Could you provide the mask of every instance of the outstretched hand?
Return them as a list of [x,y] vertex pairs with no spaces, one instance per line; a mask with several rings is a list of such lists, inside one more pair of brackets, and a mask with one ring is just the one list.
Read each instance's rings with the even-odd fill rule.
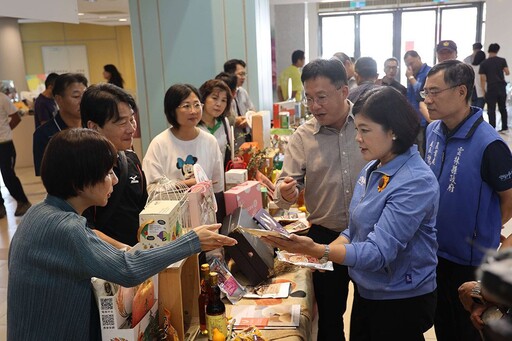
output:
[[227,236],[221,235],[217,231],[221,226],[221,224],[214,224],[210,225],[206,225],[198,226],[192,230],[198,235],[202,251],[208,251],[224,246],[232,246],[238,243],[236,240]]
[[[314,257],[318,257],[316,246],[320,245],[316,243],[309,237],[305,236],[301,236],[294,234],[290,234],[289,239],[279,237],[269,236],[262,236],[260,239],[267,243],[282,250],[285,250],[292,253],[298,253],[310,255]],[[323,247],[320,248],[323,250]]]

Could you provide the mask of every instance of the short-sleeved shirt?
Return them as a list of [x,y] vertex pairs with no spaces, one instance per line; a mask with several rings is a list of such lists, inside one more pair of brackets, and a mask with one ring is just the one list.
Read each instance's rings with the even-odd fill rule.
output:
[[34,106],[34,118],[36,130],[42,123],[42,122],[46,122],[53,119],[54,115],[57,111],[57,106],[55,101],[53,98],[49,98],[45,96],[41,93],[35,101]]
[[303,88],[301,80],[301,73],[299,68],[294,65],[291,65],[284,69],[281,73],[279,77],[279,84],[284,99],[288,99],[289,88],[288,90],[289,79],[291,79],[292,87],[291,91],[296,91],[295,98],[297,102],[300,102],[302,98],[302,90]]
[[47,122],[36,129],[33,135],[33,155],[35,171],[36,176],[40,176],[40,170],[42,158],[47,145],[53,135],[54,135],[60,131],[69,128],[66,124],[62,119],[59,112],[53,119]]
[[7,95],[0,93],[0,143],[10,141],[12,140],[12,131],[9,124],[10,120],[9,116],[17,112],[18,110],[11,101]]
[[488,86],[497,85],[497,86],[501,85],[505,86],[506,84],[504,77],[504,68],[508,67],[505,59],[497,56],[493,56],[483,61],[480,65],[479,74],[483,74],[486,75],[486,82]]
[[[123,243],[133,246],[138,242],[137,237],[137,233],[139,226],[139,214],[143,209],[146,203],[148,196],[145,176],[142,170],[141,162],[133,151],[125,151],[127,162],[127,170],[126,183],[121,186],[121,184],[114,185],[114,191],[111,196],[118,195],[121,197],[117,200],[116,206],[111,213],[107,221],[102,224],[102,217],[110,208],[112,202],[110,199],[105,207],[94,206],[85,211],[83,214],[87,219],[89,227],[94,228]],[[115,165],[114,171],[118,179],[122,179],[120,166]],[[115,192],[122,188],[122,193]]]

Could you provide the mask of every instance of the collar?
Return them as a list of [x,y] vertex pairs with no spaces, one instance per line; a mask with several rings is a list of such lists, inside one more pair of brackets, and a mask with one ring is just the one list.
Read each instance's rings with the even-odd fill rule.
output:
[[[354,116],[352,111],[353,107],[353,103],[349,100],[348,99],[346,100],[349,105],[349,110],[344,126],[347,125],[348,122],[353,121],[354,121]],[[313,134],[317,134],[320,132],[321,128],[328,129],[334,129],[327,126],[323,126],[319,124],[317,120],[315,119],[314,127],[314,131]]]
[[58,208],[66,212],[68,212],[77,213],[73,207],[65,200],[61,198],[48,194],[45,199],[44,202],[50,205]]
[[443,135],[447,138],[457,137],[466,139],[472,137],[475,131],[479,124],[483,122],[482,109],[475,107],[470,107],[470,112],[468,116],[456,126],[453,130],[449,131],[447,127],[444,122],[441,122],[441,127]]
[[203,123],[202,123],[208,130],[211,134],[215,134],[215,133],[220,127],[222,123],[221,119],[216,118],[214,126],[211,129],[207,124]]
[[379,168],[375,168],[380,161],[376,160],[372,162],[367,166],[366,171],[371,173],[373,171],[382,173],[389,176],[393,176],[410,158],[419,153],[417,145],[412,145],[408,150],[403,153],[398,155],[392,160]]
[[58,111],[53,120],[55,124],[55,125],[59,131],[61,131],[68,128],[67,124],[64,122],[60,114],[60,111]]
[[428,69],[428,65],[425,63],[424,62],[422,66],[416,75],[415,76],[424,72],[427,67]]

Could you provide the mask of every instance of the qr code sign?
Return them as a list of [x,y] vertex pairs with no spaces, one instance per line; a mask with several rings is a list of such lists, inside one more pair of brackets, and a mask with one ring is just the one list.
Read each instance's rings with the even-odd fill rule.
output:
[[100,308],[102,312],[108,311],[112,311],[114,308],[114,302],[113,298],[109,298],[100,298]]
[[114,315],[112,314],[107,314],[105,315],[101,315],[101,320],[102,328],[105,329],[115,329],[114,320]]

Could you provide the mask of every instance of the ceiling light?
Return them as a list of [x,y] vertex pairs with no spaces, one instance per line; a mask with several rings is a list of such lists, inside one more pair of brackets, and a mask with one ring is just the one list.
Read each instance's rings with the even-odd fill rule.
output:
[[125,22],[128,20],[125,18],[121,18],[119,19],[117,20],[121,22]]
[[85,14],[80,12],[79,14],[78,12],[78,16],[84,16]]

